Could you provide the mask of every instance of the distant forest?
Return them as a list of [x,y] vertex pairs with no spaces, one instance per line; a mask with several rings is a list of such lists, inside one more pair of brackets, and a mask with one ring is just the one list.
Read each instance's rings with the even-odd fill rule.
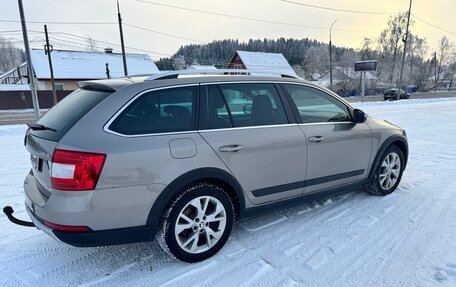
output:
[[[161,58],[156,64],[160,70],[170,70],[181,69],[193,64],[210,65],[214,65],[218,68],[225,68],[234,54],[236,50],[275,53],[282,53],[288,61],[295,69],[301,67],[304,71],[313,72],[319,72],[327,70],[329,66],[329,45],[309,38],[301,39],[290,39],[280,38],[278,39],[251,39],[246,42],[231,39],[225,40],[219,40],[206,44],[195,44],[183,46],[170,58]],[[350,48],[333,47],[333,58],[336,63],[346,53],[355,54],[354,50]],[[327,60],[327,62],[320,60]]]

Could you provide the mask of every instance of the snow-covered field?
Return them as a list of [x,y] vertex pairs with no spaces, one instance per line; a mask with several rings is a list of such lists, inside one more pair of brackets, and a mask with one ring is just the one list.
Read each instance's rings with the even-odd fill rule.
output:
[[[370,114],[384,118],[405,128],[409,136],[410,159],[401,184],[396,192],[386,197],[379,197],[353,191],[345,195],[303,204],[293,208],[278,210],[260,217],[246,220],[236,224],[231,238],[219,254],[205,262],[191,265],[172,260],[154,243],[149,243],[97,248],[77,249],[60,244],[36,229],[16,226],[9,223],[4,215],[0,214],[0,286],[74,285],[97,286],[107,285],[172,286],[374,286],[456,286],[456,99],[430,99],[393,102],[359,103],[355,104]],[[11,204],[19,218],[26,218],[23,202],[22,182],[29,169],[29,157],[23,146],[24,126],[1,126],[0,131],[0,206]]]

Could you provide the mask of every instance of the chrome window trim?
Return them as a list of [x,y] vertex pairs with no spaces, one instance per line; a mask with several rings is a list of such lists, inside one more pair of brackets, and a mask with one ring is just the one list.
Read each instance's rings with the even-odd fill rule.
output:
[[321,125],[342,124],[354,124],[353,122],[349,121],[342,121],[340,122],[330,122],[310,123],[303,123],[299,124],[295,123],[288,124],[268,125],[255,126],[235,127],[228,128],[214,129],[208,129],[198,130],[198,132],[203,133],[212,132],[227,131],[236,130],[257,129],[272,128],[285,127],[300,126],[317,125]]
[[256,129],[272,128],[283,127],[287,127],[296,126],[299,124],[293,123],[289,124],[289,123],[285,124],[267,125],[254,126],[234,127],[227,128],[213,129],[208,129],[198,130],[198,132],[204,133],[211,132],[228,131],[233,130],[237,130]]
[[350,121],[342,121],[338,122],[323,122],[307,123],[303,123],[297,124],[300,126],[318,125],[322,125],[339,124],[355,124],[354,122]]
[[187,134],[191,134],[198,133],[198,130],[184,131],[169,132],[157,133],[143,134],[127,135],[119,133],[109,130],[107,130],[108,133],[123,137],[130,138],[142,137],[153,136],[159,136],[172,135]]
[[[169,86],[147,89],[141,92],[128,101],[109,119],[107,123],[105,123],[103,127],[103,131],[115,135],[129,138],[138,137],[142,137],[156,135],[164,135],[181,134],[196,133],[197,131],[196,129],[185,131],[168,132],[140,134],[128,135],[116,132],[108,128],[116,118],[129,106],[138,98],[146,93],[161,90],[176,88],[195,86],[199,86],[199,83],[194,83],[192,84],[175,85]],[[197,100],[194,104],[198,104]],[[195,96],[198,98],[198,95]]]

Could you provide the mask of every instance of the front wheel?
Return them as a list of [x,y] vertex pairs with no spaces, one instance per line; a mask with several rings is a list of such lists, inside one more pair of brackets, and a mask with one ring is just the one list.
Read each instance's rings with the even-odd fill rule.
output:
[[234,210],[233,205],[228,195],[220,188],[214,185],[206,183],[200,183],[185,189],[170,205],[163,216],[161,228],[157,235],[158,240],[163,249],[176,258],[185,262],[196,262],[204,260],[216,254],[225,244],[231,232],[234,221]]
[[392,145],[383,153],[381,159],[377,165],[374,174],[372,183],[368,187],[368,192],[377,195],[385,195],[391,193],[396,189],[400,182],[403,172],[405,164],[404,157],[402,152],[396,145]]

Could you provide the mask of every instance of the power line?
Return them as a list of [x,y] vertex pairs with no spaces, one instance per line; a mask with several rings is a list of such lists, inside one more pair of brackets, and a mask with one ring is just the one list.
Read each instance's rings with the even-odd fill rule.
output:
[[412,17],[420,21],[437,29],[450,34],[455,35],[456,35],[456,33],[442,28],[435,25],[427,21],[422,19],[422,18],[417,17],[417,16],[412,14]]
[[[163,32],[158,31],[127,23],[122,23],[127,26],[145,31],[162,35],[175,38],[196,42],[203,44],[207,43],[206,42],[182,36]],[[27,21],[30,23],[49,23],[68,24],[78,24],[81,22],[55,22]],[[8,31],[0,31],[0,33],[12,33],[21,32],[21,30],[12,30]],[[117,24],[115,23],[93,22],[91,23],[85,23],[88,24]],[[20,21],[10,20],[0,20],[0,22],[18,22]],[[163,53],[158,53],[161,54],[165,54]]]
[[2,30],[4,31],[0,31],[0,33],[3,33],[1,34],[6,33],[22,33],[22,30]]
[[[65,38],[71,37],[75,37],[86,41],[87,39],[88,41],[89,37],[86,37],[75,34],[65,32],[51,31],[52,32],[51,36],[55,37],[55,33],[56,34],[60,37]],[[171,54],[160,52],[143,49],[126,46],[129,50],[133,50],[151,53],[154,54],[162,55],[171,56]],[[93,40],[99,44],[103,44],[108,45],[119,48],[120,46],[119,44],[98,40],[92,38],[92,40]]]
[[[73,22],[53,21],[27,21],[27,23],[34,24],[47,24],[66,25],[107,25],[118,24],[115,22]],[[0,20],[0,22],[11,23],[20,23],[20,21],[18,20]]]
[[[88,37],[85,37],[78,35],[70,33],[62,32],[52,31],[51,37],[56,38],[56,33],[58,37],[61,37],[59,41],[67,41],[67,39],[71,39],[73,41],[77,41],[78,38],[80,42],[81,41],[83,40],[85,41],[89,39]],[[171,54],[160,52],[143,49],[126,46],[127,49],[136,51],[144,52],[158,55],[171,56]],[[120,49],[120,45],[118,44],[108,42],[94,39],[92,38],[96,43],[101,44],[109,45]],[[87,42],[82,42],[84,43],[79,42],[78,44],[80,45],[87,46]],[[62,40],[61,38],[67,38]]]
[[[42,42],[46,41],[42,38],[43,37],[37,36],[28,42],[30,42],[31,43]],[[19,39],[11,37],[10,38],[6,38],[11,41],[12,40],[13,40],[20,43],[24,43],[25,42],[21,39]]]
[[124,23],[126,22],[122,23],[126,26],[154,33],[171,37],[180,39],[187,40],[204,44],[207,43],[199,40],[198,40],[181,36],[158,31],[138,26],[132,24]]
[[[52,40],[56,42],[59,46],[74,47],[80,48],[81,47],[87,47],[86,41],[90,38],[70,33],[54,31],[50,31],[50,36]],[[158,55],[158,57],[163,56],[172,56],[171,54],[132,47],[125,47],[131,52],[136,51],[136,53],[143,52]],[[98,44],[102,44],[112,46],[118,49],[121,45],[117,44],[104,41],[98,40],[91,38]],[[45,34],[41,31],[32,30],[28,30],[29,33],[38,33]],[[15,39],[13,40],[19,41],[24,42],[21,40]],[[43,41],[45,40],[41,38]]]
[[[290,23],[275,21],[264,19],[245,17],[241,16],[210,11],[204,10],[200,10],[178,6],[143,0],[138,0],[136,1],[152,5],[165,7],[193,12],[212,15],[224,17],[244,20],[265,23],[290,26],[306,28],[314,29],[329,30],[329,27],[312,26],[299,24]],[[359,30],[355,30],[335,28],[334,30],[349,32],[360,32],[362,33],[371,32],[373,31]]]
[[286,0],[279,0],[279,1],[297,5],[303,6],[320,9],[333,11],[349,13],[363,14],[378,15],[388,15],[397,14],[394,12],[386,12],[366,11],[352,10],[327,7],[322,6],[307,4],[303,3],[294,1]]

